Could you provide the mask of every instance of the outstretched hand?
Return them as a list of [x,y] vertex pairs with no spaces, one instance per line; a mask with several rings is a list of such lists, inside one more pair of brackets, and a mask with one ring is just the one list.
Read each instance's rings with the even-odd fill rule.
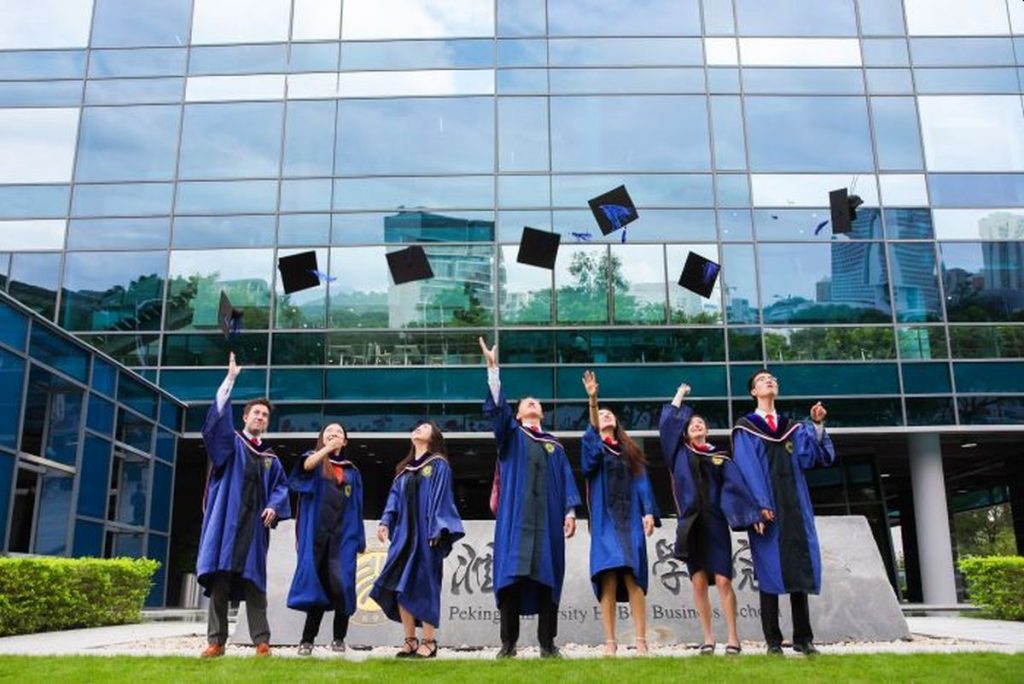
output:
[[234,352],[230,352],[229,357],[228,373],[228,377],[233,380],[238,376],[241,371],[241,367],[237,364],[235,354]]
[[589,370],[584,372],[582,381],[589,399],[597,396],[599,385],[597,381],[596,374]]
[[488,368],[492,368],[497,367],[497,350],[498,346],[496,342],[489,350],[482,336],[477,339],[478,340],[481,350],[485,358]]

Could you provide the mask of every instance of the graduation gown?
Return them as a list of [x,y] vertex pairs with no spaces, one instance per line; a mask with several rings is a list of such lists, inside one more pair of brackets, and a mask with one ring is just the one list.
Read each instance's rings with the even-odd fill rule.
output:
[[339,611],[351,616],[356,610],[356,574],[357,554],[365,552],[366,542],[362,515],[363,503],[363,489],[360,472],[351,461],[342,461],[343,481],[339,484],[333,476],[329,478],[323,474],[323,462],[309,472],[302,466],[311,452],[307,452],[298,461],[288,482],[290,489],[298,494],[297,539],[297,564],[287,599],[288,608],[306,611],[315,608]]
[[[631,473],[619,449],[604,442],[594,426],[588,426],[582,441],[582,468],[587,484],[588,506],[590,512],[589,527],[591,536],[590,557],[590,575],[595,596],[601,600],[600,574],[609,570],[629,572],[646,595],[648,585],[648,568],[646,544],[642,518],[647,515],[653,515],[657,527],[661,524],[646,469],[636,476]],[[624,583],[618,582],[616,593],[616,602],[628,602],[628,593]]]
[[231,600],[244,600],[244,586],[237,580],[249,580],[261,592],[266,593],[266,559],[269,542],[269,529],[264,526],[261,515],[265,508],[272,508],[278,517],[275,522],[292,517],[285,474],[278,459],[264,442],[263,449],[258,449],[234,429],[230,401],[218,412],[216,402],[210,408],[201,432],[211,464],[208,485],[204,498],[204,511],[195,573],[207,596],[215,573],[227,572],[232,574]]
[[690,576],[702,569],[710,575],[733,576],[732,550],[730,528],[739,530],[746,529],[761,519],[760,510],[749,491],[738,468],[726,452],[709,443],[709,451],[702,451],[689,446],[685,440],[686,425],[694,412],[685,404],[677,407],[669,403],[663,406],[659,422],[659,434],[663,453],[671,474],[671,486],[678,517],[674,556],[686,562]]
[[[388,528],[390,544],[384,566],[369,595],[382,609],[389,619],[400,623],[399,604],[415,617],[417,626],[424,622],[439,627],[443,560],[450,552],[454,543],[465,535],[461,519],[454,503],[451,469],[445,458],[435,454],[409,464],[393,481],[380,524]],[[432,548],[429,540],[438,540]]]
[[570,465],[562,445],[551,434],[541,431],[536,433],[520,425],[502,391],[495,403],[489,387],[483,410],[491,421],[497,443],[501,487],[496,518],[494,542],[494,593],[498,607],[502,604],[504,590],[523,580],[533,580],[521,584],[520,615],[538,614],[540,594],[538,584],[551,588],[551,601],[557,605],[560,601],[565,565],[565,541],[563,529],[565,516],[581,503]]
[[775,432],[771,431],[764,420],[753,412],[739,419],[732,431],[733,457],[758,507],[773,510],[776,520],[766,524],[763,535],[749,533],[749,538],[755,573],[760,591],[771,594],[781,594],[794,592],[819,593],[821,578],[820,551],[814,522],[813,509],[803,471],[815,467],[832,465],[837,458],[829,434],[824,432],[820,443],[813,423],[792,421],[780,415]]

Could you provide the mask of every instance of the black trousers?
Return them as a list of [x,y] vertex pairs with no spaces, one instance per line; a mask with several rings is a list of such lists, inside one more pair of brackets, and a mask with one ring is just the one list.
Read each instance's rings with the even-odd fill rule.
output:
[[[518,640],[520,633],[521,596],[524,583],[531,580],[524,580],[514,584],[502,591],[502,601],[500,607],[500,636],[503,644],[515,645]],[[539,605],[537,635],[538,642],[541,647],[547,649],[554,649],[554,640],[557,635],[558,619],[558,606],[553,602],[550,588],[544,585],[534,584],[539,593]]]
[[[306,643],[314,643],[320,629],[321,622],[325,612],[324,608],[314,608],[307,611],[301,642]],[[342,641],[346,638],[349,622],[349,616],[342,610],[335,610],[333,622],[333,639],[336,641]]]
[[[761,621],[765,639],[768,645],[782,645],[783,637],[779,624],[779,595],[766,593],[762,591],[760,595]],[[793,643],[813,641],[813,635],[809,617],[808,594],[801,592],[790,593],[790,599],[793,621]]]
[[208,618],[208,643],[212,644],[225,645],[228,635],[228,609],[232,583],[239,582],[243,584],[248,623],[251,638],[254,644],[270,643],[270,629],[266,614],[267,608],[266,595],[258,590],[254,584],[225,572],[218,572],[214,577],[210,590],[210,600]]

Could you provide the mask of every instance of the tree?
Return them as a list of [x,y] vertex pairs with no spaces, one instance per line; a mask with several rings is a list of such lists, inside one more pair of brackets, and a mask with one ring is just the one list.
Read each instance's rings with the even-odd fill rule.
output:
[[954,537],[956,541],[959,556],[1016,555],[1016,545],[1011,512],[1009,503],[958,513],[953,516]]

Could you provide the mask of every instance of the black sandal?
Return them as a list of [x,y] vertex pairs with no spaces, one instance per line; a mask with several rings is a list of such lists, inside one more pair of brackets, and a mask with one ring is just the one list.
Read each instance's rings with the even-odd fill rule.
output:
[[[422,659],[437,658],[437,651],[438,647],[435,639],[424,639],[418,646],[414,657]],[[428,654],[424,655],[419,652],[419,646],[426,646],[429,650]]]
[[396,658],[406,658],[415,657],[420,644],[419,640],[415,637],[408,637],[404,639],[404,650],[399,650],[396,654]]
[[705,656],[709,656],[714,655],[716,645],[713,643],[705,643],[700,646],[699,651],[700,655]]
[[741,646],[737,645],[732,645],[730,644],[725,647],[725,655],[739,655],[742,651]]

